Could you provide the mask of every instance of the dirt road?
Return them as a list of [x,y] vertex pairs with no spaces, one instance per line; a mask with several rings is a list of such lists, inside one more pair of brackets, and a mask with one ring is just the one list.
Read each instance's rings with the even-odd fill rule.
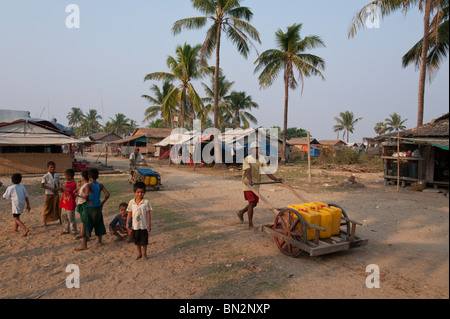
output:
[[[240,182],[236,176],[227,178],[218,177],[208,171],[194,172],[192,168],[154,166],[162,176],[165,187],[162,191],[146,194],[155,208],[149,251],[150,259],[136,262],[134,247],[129,244],[115,242],[111,235],[105,237],[105,246],[96,249],[94,239],[88,251],[83,253],[72,251],[78,243],[71,238],[58,236],[59,226],[44,227],[40,225],[42,198],[33,199],[34,213],[27,216],[25,220],[34,229],[27,239],[10,233],[9,203],[0,203],[0,223],[4,226],[0,236],[0,266],[3,272],[0,282],[0,298],[189,298],[193,299],[230,298],[322,299],[335,298],[449,298],[449,199],[441,194],[427,193],[415,193],[405,190],[399,193],[378,183],[371,183],[379,174],[359,176],[361,180],[367,181],[367,188],[348,191],[331,191],[324,188],[319,191],[298,190],[309,200],[335,203],[345,208],[350,218],[365,223],[358,230],[358,235],[369,239],[369,246],[319,257],[303,256],[297,259],[283,257],[268,233],[248,231],[246,225],[240,223],[235,213],[245,205]],[[125,182],[126,176],[109,177],[119,188],[120,198],[115,202],[108,203],[104,212],[106,224],[113,218],[119,201],[129,201],[132,197],[129,185]],[[297,201],[292,195],[270,185],[262,190],[276,207],[284,207]],[[64,283],[68,274],[64,271],[69,264],[78,264],[81,274],[81,289],[67,289]],[[372,264],[378,265],[381,273],[380,289],[366,288],[366,267]],[[257,209],[255,219],[256,227],[273,222],[274,214],[261,204]],[[109,160],[117,168],[126,168],[128,162]],[[7,179],[1,179],[7,185]]]

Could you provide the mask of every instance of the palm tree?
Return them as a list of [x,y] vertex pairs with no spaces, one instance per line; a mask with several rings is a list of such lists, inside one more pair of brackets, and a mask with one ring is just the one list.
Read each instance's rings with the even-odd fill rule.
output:
[[[420,54],[420,72],[419,79],[418,102],[418,113],[417,126],[419,127],[423,125],[424,113],[424,103],[427,66],[430,42],[430,30],[434,30],[434,36],[437,44],[438,40],[438,26],[444,14],[442,9],[441,2],[443,0],[375,0],[366,5],[353,19],[349,32],[349,38],[353,38],[356,34],[358,29],[364,28],[365,23],[371,14],[369,8],[375,5],[380,8],[380,12],[382,17],[389,15],[394,12],[400,10],[406,12],[413,8],[418,6],[420,11],[424,12],[424,32],[422,50]],[[436,12],[436,19],[433,20],[433,26],[430,25],[432,12]]]
[[[447,58],[449,49],[449,0],[441,0],[441,6],[443,11],[443,15],[436,14],[431,23],[432,28],[429,33],[429,47],[427,61],[427,66],[429,81],[431,83],[445,58]],[[411,64],[415,64],[416,69],[420,69],[424,38],[423,38],[410,49],[403,57],[403,67],[406,68]],[[437,33],[434,26],[437,25]]]
[[123,137],[128,134],[129,134],[130,130],[130,119],[127,118],[124,114],[120,113],[119,113],[115,115],[115,118],[110,118],[111,122],[111,125],[108,132],[117,134],[118,135]]
[[[262,71],[259,77],[259,81],[261,88],[267,88],[273,84],[282,71],[284,75],[285,92],[284,115],[283,146],[281,164],[286,162],[285,153],[286,155],[286,135],[288,123],[288,113],[289,89],[295,90],[300,81],[303,93],[304,79],[313,76],[319,76],[323,79],[325,78],[320,71],[325,69],[325,61],[320,57],[304,52],[307,50],[319,47],[326,47],[324,43],[319,37],[314,35],[301,38],[300,33],[303,24],[295,24],[287,28],[287,32],[283,32],[280,28],[276,34],[276,38],[279,48],[266,51],[260,55],[255,64],[257,64],[255,72]],[[295,71],[298,71],[298,81],[296,80]]]
[[375,133],[379,135],[384,134],[387,130],[386,123],[384,122],[380,122],[376,123],[376,124],[374,128]]
[[[253,14],[250,8],[241,6],[241,0],[191,0],[194,8],[206,15],[202,17],[198,17],[182,19],[175,22],[172,30],[175,35],[179,34],[183,29],[202,29],[208,22],[209,19],[213,23],[208,30],[201,51],[201,62],[204,67],[206,64],[206,59],[210,58],[215,50],[216,60],[215,64],[214,101],[214,126],[217,130],[219,126],[219,90],[220,52],[221,46],[222,34],[232,41],[240,54],[247,58],[253,45],[251,39],[261,44],[259,33],[250,23]],[[215,151],[215,164],[221,163],[220,152]],[[215,150],[219,149],[218,139],[215,139]],[[215,166],[220,168],[220,165]]]
[[390,117],[385,119],[386,130],[390,132],[394,131],[397,132],[402,131],[400,130],[404,130],[407,128],[404,125],[404,124],[407,120],[408,119],[403,120],[402,121],[401,116],[396,113],[394,113],[389,116]]
[[83,131],[87,133],[88,135],[99,132],[101,127],[100,123],[98,121],[103,118],[99,114],[98,116],[97,110],[91,109],[90,109],[86,115],[84,120],[81,126],[82,126]]
[[[177,97],[179,94],[179,89],[174,86],[172,82],[166,80],[163,84],[161,90],[157,85],[153,85],[150,89],[154,94],[154,97],[147,95],[142,95],[142,98],[146,99],[151,105],[145,112],[145,118],[143,122],[150,121],[159,115],[164,120],[166,128],[173,128],[173,121],[174,117],[178,116],[177,107],[178,102]],[[169,96],[172,91],[174,93]]]
[[343,138],[344,140],[346,135],[347,139],[348,144],[349,140],[350,133],[354,133],[355,126],[362,118],[355,119],[354,113],[349,111],[345,111],[340,113],[339,117],[334,117],[334,118],[337,123],[333,128],[335,132],[340,131],[344,131]]
[[[197,111],[203,109],[203,104],[192,83],[192,81],[202,78],[206,73],[211,72],[211,68],[200,68],[199,63],[199,57],[201,46],[199,45],[192,47],[185,42],[184,46],[178,46],[176,50],[176,57],[169,56],[167,59],[167,65],[172,73],[163,72],[151,73],[146,76],[144,81],[156,80],[171,81],[179,81],[180,85],[168,93],[163,104],[171,103],[176,99],[179,103],[180,127],[184,127],[186,116],[192,116],[192,114],[186,114],[188,103]],[[163,108],[170,107],[166,105]]]
[[[231,82],[227,80],[225,75],[221,73],[219,76],[217,89],[218,93],[219,106],[218,109],[218,127],[221,131],[225,129],[226,123],[225,117],[229,112],[229,107],[225,101],[226,95],[227,97],[231,89],[235,82]],[[205,111],[202,118],[202,125],[206,122],[208,117],[210,114],[214,115],[215,111],[214,105],[215,95],[215,76],[213,76],[211,82],[211,86],[208,86],[204,83],[202,83],[205,91],[206,97],[202,99],[204,103],[209,103],[205,107]]]
[[233,128],[237,128],[241,127],[247,130],[250,126],[250,122],[254,123],[255,125],[259,123],[257,120],[249,111],[253,108],[259,109],[259,105],[253,101],[251,96],[249,96],[244,92],[237,92],[233,91],[230,95],[225,98],[226,102],[229,107],[229,113],[225,117],[225,121],[230,122],[233,126]]
[[73,107],[69,113],[67,117],[69,126],[71,126],[76,132],[77,130],[77,134],[81,136],[82,134],[80,127],[85,117],[84,113],[83,112],[80,108],[77,108]]

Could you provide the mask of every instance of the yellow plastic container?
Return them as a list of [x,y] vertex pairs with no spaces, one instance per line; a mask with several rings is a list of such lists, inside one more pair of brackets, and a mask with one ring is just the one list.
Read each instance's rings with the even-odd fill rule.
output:
[[320,206],[315,203],[308,203],[303,205],[307,206],[310,210],[312,210],[320,214],[321,218],[320,224],[319,226],[324,229],[327,231],[321,231],[320,234],[320,238],[323,239],[328,238],[332,236],[333,224],[333,215],[331,212],[323,210]]
[[316,205],[319,206],[319,210],[324,211],[330,212],[331,213],[333,217],[332,226],[332,230],[331,235],[339,235],[340,233],[340,227],[342,216],[342,210],[339,208],[332,206],[328,206],[327,204],[319,202],[315,202]]
[[[301,205],[295,205],[287,207],[296,211],[297,211],[306,222],[316,225],[320,226],[321,216],[317,212],[313,211],[311,211],[308,207]],[[315,229],[310,227],[306,226],[307,236],[307,240],[314,240],[315,238]]]
[[152,177],[148,176],[146,178],[145,176],[144,183],[148,186],[156,186],[158,182],[158,179],[156,177]]

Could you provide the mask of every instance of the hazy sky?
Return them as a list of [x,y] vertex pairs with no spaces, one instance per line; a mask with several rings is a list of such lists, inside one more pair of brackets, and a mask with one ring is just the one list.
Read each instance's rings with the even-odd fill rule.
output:
[[[169,0],[165,1],[147,0],[69,0],[0,0],[0,109],[26,110],[31,112],[32,117],[57,118],[58,122],[67,125],[67,114],[73,106],[84,110],[97,109],[106,121],[117,113],[122,113],[141,124],[147,103],[140,95],[149,93],[148,88],[156,82],[143,82],[145,75],[157,71],[168,71],[165,62],[168,55],[174,55],[176,46],[187,42],[192,45],[203,43],[206,28],[199,31],[186,31],[175,37],[170,31],[175,20],[202,15],[191,7],[191,0]],[[355,39],[347,39],[347,33],[352,17],[370,0],[315,0],[247,0],[242,3],[253,10],[254,18],[251,22],[261,33],[262,45],[256,44],[259,53],[275,47],[275,32],[280,28],[284,29],[295,23],[303,23],[302,36],[314,34],[322,38],[327,47],[310,51],[326,60],[325,82],[317,78],[306,79],[303,95],[300,90],[291,92],[289,126],[307,129],[317,139],[335,139],[336,135],[333,131],[334,117],[346,109],[363,119],[357,126],[351,141],[361,141],[362,137],[375,136],[373,126],[395,112],[408,120],[406,124],[408,128],[414,127],[417,120],[417,96],[419,75],[413,66],[403,70],[400,59],[423,35],[423,18],[417,10],[405,15],[399,12],[384,19],[379,29],[365,29],[360,31]],[[284,95],[282,77],[273,87],[261,91],[254,71],[257,55],[254,51],[248,60],[239,55],[229,41],[224,40],[221,66],[229,80],[235,81],[234,90],[247,92],[261,106],[255,113],[261,127],[282,126]],[[449,112],[449,66],[446,60],[434,82],[426,87],[425,122]],[[71,3],[80,7],[81,24],[79,29],[67,29],[66,24],[66,7]],[[195,83],[199,92],[204,93],[201,84]]]

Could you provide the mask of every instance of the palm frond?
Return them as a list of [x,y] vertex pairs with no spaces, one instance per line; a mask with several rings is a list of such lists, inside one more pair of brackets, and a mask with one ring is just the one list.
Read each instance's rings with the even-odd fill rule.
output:
[[184,29],[189,30],[201,29],[201,28],[205,26],[207,22],[207,18],[205,17],[196,17],[192,18],[188,18],[179,20],[175,22],[172,28],[173,35],[177,35],[181,33]]

